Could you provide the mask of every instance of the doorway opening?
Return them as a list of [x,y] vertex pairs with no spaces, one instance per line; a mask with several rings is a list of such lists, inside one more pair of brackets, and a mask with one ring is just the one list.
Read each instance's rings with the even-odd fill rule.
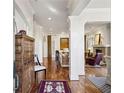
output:
[[51,35],[48,35],[47,38],[48,42],[47,40],[48,50],[48,58],[51,58],[52,57],[51,44]]
[[106,56],[111,56],[111,25],[110,27],[111,23],[109,22],[89,22],[85,24],[84,39],[84,48],[85,58],[84,56],[85,60],[85,66],[86,76],[107,76],[107,67]]

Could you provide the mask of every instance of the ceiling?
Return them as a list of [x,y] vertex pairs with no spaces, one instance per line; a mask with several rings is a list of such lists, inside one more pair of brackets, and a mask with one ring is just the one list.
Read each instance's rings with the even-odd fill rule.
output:
[[68,0],[30,0],[30,2],[35,11],[35,19],[37,22],[38,23],[43,27],[46,32],[53,33],[68,32],[69,26],[67,19],[68,19],[68,7],[67,9]]
[[111,0],[29,0],[35,12],[35,19],[37,23],[41,25],[44,29],[45,32],[50,33],[54,33],[59,34],[63,32],[69,32],[69,27],[68,18],[70,11],[73,12],[73,10],[77,10],[75,11],[82,10],[84,7],[89,8],[110,8],[111,2]]

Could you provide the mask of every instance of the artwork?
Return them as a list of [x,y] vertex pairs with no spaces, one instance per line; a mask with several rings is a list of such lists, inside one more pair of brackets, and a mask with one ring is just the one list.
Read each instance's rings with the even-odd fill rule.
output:
[[102,45],[103,41],[103,37],[102,37],[101,33],[97,34],[95,36],[95,45]]
[[99,41],[99,34],[96,34],[95,37],[95,45],[98,45]]
[[60,49],[67,48],[69,48],[69,38],[60,38]]

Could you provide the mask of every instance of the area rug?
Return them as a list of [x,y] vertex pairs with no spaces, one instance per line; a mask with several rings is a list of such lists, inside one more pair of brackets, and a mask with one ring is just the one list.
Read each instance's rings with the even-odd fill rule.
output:
[[56,81],[48,80],[44,80],[40,82],[40,85],[38,93],[71,93],[71,91],[67,82],[68,81]]
[[88,77],[88,78],[99,90],[103,93],[111,93],[111,86],[107,84],[106,83],[106,77]]

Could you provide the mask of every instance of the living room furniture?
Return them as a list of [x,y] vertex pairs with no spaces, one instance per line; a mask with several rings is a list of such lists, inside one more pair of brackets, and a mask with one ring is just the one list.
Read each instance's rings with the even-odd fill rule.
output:
[[60,53],[60,61],[61,67],[69,67],[69,52],[64,52]]
[[55,57],[55,61],[59,61],[60,57],[60,54],[58,50],[56,50]]
[[102,60],[103,56],[103,53],[98,53],[94,56],[96,57],[90,57],[86,58],[86,64],[93,65],[99,65],[101,60]]
[[[35,67],[34,65],[35,77],[35,81],[37,84],[38,80],[38,74],[42,71],[44,71],[45,73],[45,78],[46,80],[46,67],[41,65],[40,67],[40,65],[36,65]],[[40,80],[39,79],[39,81],[40,81]]]
[[16,92],[17,93],[30,93],[31,89],[33,88],[34,82],[34,40],[33,38],[28,36],[25,34],[20,33],[16,35],[15,36],[15,58],[16,72],[19,77],[19,87]]
[[[44,71],[45,72],[45,79],[46,79],[46,67],[43,64],[40,63],[39,59],[37,54],[35,54],[35,62],[36,63],[34,67],[34,72],[35,72],[35,83],[38,83],[38,81],[41,81],[41,76],[40,75],[41,74],[41,71]],[[40,78],[39,78],[40,77]]]
[[88,51],[88,53],[86,50],[84,57],[85,55],[85,59],[89,57],[93,57],[93,53]]

